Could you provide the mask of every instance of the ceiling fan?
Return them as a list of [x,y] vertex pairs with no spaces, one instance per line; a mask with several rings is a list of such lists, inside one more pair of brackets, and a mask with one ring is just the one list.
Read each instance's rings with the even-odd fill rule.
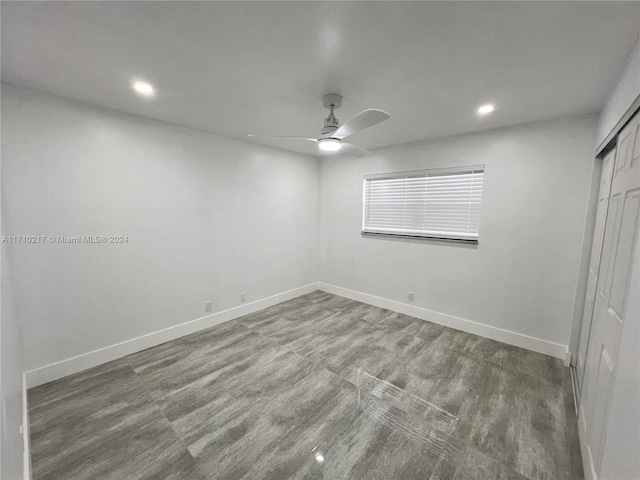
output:
[[323,97],[323,106],[330,110],[330,114],[324,121],[324,127],[321,132],[322,136],[318,138],[293,136],[248,135],[251,137],[285,140],[303,140],[316,142],[321,150],[327,152],[343,151],[350,154],[361,157],[369,153],[367,150],[349,143],[343,142],[345,138],[375,125],[391,117],[389,114],[379,109],[366,109],[359,113],[343,125],[339,127],[339,121],[334,114],[334,109],[340,108],[342,100],[341,96],[337,94],[328,94]]

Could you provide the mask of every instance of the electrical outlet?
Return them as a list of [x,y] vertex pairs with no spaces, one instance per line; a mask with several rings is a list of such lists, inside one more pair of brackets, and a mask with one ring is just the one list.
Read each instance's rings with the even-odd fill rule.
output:
[[243,302],[246,300],[246,292],[241,292],[240,295],[240,301]]
[[408,292],[408,300],[412,302],[414,301],[415,297],[414,292]]
[[212,310],[212,301],[208,301],[206,302],[205,303],[205,311],[207,312],[211,312]]

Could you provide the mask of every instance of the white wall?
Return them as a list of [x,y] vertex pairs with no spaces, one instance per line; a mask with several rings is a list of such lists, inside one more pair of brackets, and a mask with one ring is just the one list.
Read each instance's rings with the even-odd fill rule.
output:
[[[321,282],[407,304],[407,292],[415,292],[414,306],[532,337],[564,346],[568,345],[576,291],[593,165],[593,144],[596,120],[589,118],[528,125],[445,139],[424,144],[379,150],[367,157],[356,159],[346,156],[323,159],[321,170],[321,198],[319,274]],[[485,185],[478,248],[450,243],[361,237],[362,193],[363,175],[379,173],[476,164],[485,164]]]
[[615,87],[611,92],[606,103],[599,116],[596,137],[596,147],[600,144],[614,128],[623,115],[632,104],[640,95],[640,40],[630,55],[620,75],[617,83]]
[[4,84],[2,90],[2,144],[5,235],[124,235],[130,240],[125,244],[19,244],[6,247],[13,267],[15,299],[24,341],[24,369],[29,370],[205,316],[205,301],[212,300],[216,312],[240,305],[240,292],[247,292],[247,303],[317,281],[318,164],[314,158],[254,145],[78,103]]
[[[10,269],[6,249],[2,247],[0,258],[0,270],[1,274],[0,285],[0,433],[0,479],[7,480],[15,480],[23,478],[23,438],[20,432],[20,428],[23,418],[23,386],[22,382],[23,374],[22,347],[18,322],[13,297],[13,290],[10,280]],[[0,228],[0,238],[5,232],[3,224]]]

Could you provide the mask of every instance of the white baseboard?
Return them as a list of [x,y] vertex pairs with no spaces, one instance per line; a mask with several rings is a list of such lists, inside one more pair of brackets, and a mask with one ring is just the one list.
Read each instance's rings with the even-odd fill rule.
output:
[[29,412],[28,408],[27,385],[26,374],[22,374],[22,425],[23,447],[23,480],[31,480],[31,459],[30,436]]
[[348,298],[378,307],[383,308],[459,330],[498,341],[504,343],[561,359],[568,365],[570,358],[567,346],[499,328],[415,306],[361,292],[348,289],[321,282],[318,282],[318,289],[330,293]]
[[234,319],[311,292],[317,289],[317,283],[313,283],[262,299],[174,326],[76,356],[28,371],[24,374],[27,388],[32,388],[131,354],[178,338]]
[[419,307],[321,282],[310,284],[272,296],[236,307],[125,341],[28,371],[24,374],[25,388],[32,388],[163,343],[234,319],[311,292],[317,289],[369,304],[498,341],[562,359],[567,363],[569,359],[568,347],[544,340]]

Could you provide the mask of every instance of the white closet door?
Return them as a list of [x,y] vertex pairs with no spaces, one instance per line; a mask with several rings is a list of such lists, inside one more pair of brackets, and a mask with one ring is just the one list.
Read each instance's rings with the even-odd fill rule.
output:
[[[596,289],[593,318],[586,360],[585,372],[579,410],[579,424],[585,474],[588,479],[597,479],[600,471],[607,433],[615,436],[617,432],[607,432],[606,426],[609,422],[611,393],[615,383],[621,341],[625,324],[632,324],[626,330],[631,332],[640,320],[636,306],[640,300],[640,290],[631,287],[634,280],[633,273],[640,258],[639,244],[640,228],[640,116],[636,115],[619,135],[599,272]],[[635,339],[636,345],[640,343],[640,339]]]
[[597,282],[598,278],[605,227],[605,221],[608,209],[610,192],[616,150],[615,148],[605,156],[603,161],[594,229],[588,276],[587,288],[583,313],[576,367],[578,391],[579,396],[582,389],[586,358],[591,330]]

